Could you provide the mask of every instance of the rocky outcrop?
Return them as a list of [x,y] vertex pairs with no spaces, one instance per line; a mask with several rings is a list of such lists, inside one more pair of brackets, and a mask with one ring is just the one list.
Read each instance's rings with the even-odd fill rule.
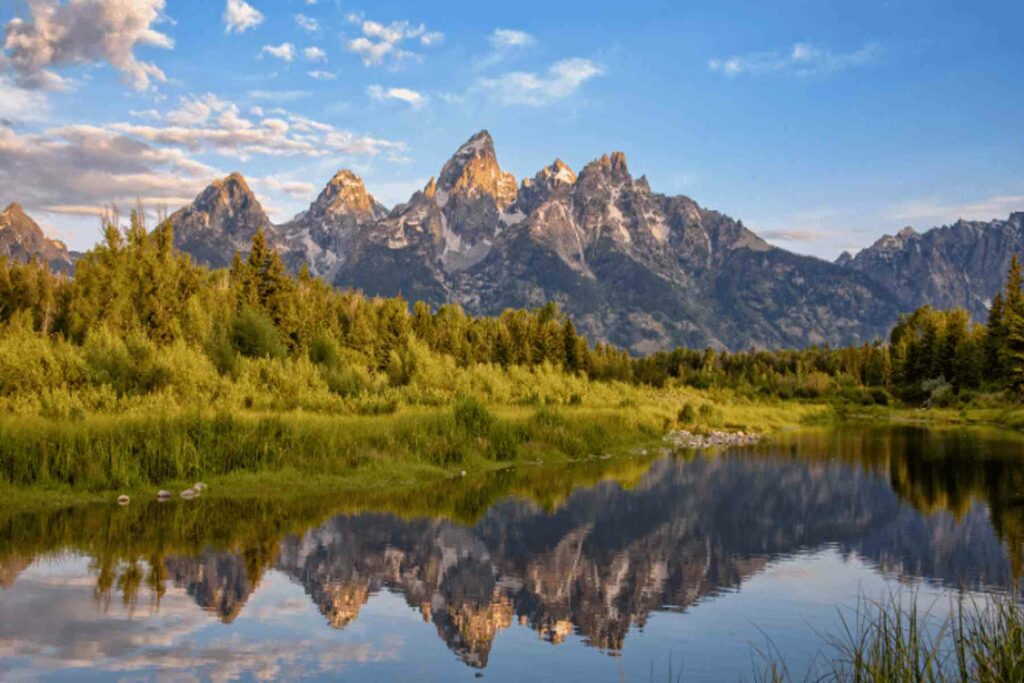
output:
[[386,217],[388,210],[368,193],[361,178],[349,170],[342,170],[335,175],[308,209],[281,227],[282,240],[289,263],[296,269],[305,263],[313,274],[331,280],[354,248],[364,227]]
[[277,230],[271,223],[258,200],[240,173],[232,174],[211,184],[189,205],[173,213],[169,218],[174,228],[175,245],[183,251],[190,254],[195,261],[216,268],[228,267],[235,252],[245,253],[258,229],[263,231],[272,245],[280,242]]
[[24,263],[35,261],[47,264],[51,270],[58,273],[69,274],[74,271],[74,262],[67,248],[62,242],[47,238],[37,223],[27,215],[20,204],[12,203],[0,213],[0,257],[5,257],[14,262]]
[[1024,212],[1015,212],[1006,219],[984,222],[960,220],[951,225],[919,233],[908,226],[895,235],[886,235],[854,256],[845,253],[836,263],[844,268],[864,273],[886,288],[902,310],[909,311],[926,304],[941,308],[963,307],[978,320],[985,321],[992,297],[1001,289],[1013,254],[1024,254]]

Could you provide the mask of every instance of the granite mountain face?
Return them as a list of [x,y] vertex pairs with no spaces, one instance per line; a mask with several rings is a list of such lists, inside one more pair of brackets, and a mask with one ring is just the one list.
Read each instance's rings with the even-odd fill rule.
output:
[[27,215],[20,204],[12,203],[0,213],[0,257],[5,257],[15,262],[26,263],[34,259],[47,264],[53,272],[68,274],[73,273],[74,265],[72,256],[63,242],[47,238],[37,223]]
[[984,321],[993,296],[1002,286],[1013,255],[1024,254],[1024,212],[1014,212],[1006,219],[987,222],[961,220],[952,225],[934,229],[921,234],[908,227],[893,236],[884,236],[870,247],[853,256],[842,254],[837,263],[845,268],[862,272],[883,285],[894,295],[902,310],[910,310],[926,304],[941,308],[964,307],[978,320]]
[[[236,251],[245,253],[255,232],[261,228],[294,272],[303,266],[335,286],[358,288],[370,295],[401,296],[436,306],[455,302],[473,314],[494,315],[509,307],[536,307],[555,300],[588,336],[643,353],[678,345],[738,349],[857,343],[885,337],[899,314],[927,303],[940,307],[962,306],[983,321],[988,302],[1000,286],[1012,254],[1024,250],[1024,212],[990,223],[965,222],[919,234],[909,229],[883,239],[855,256],[845,255],[833,263],[772,247],[738,221],[684,197],[654,193],[645,177],[634,178],[622,152],[603,155],[576,173],[559,159],[519,183],[499,165],[491,135],[483,130],[469,139],[425,186],[404,203],[388,211],[350,170],[337,172],[309,208],[281,226],[273,225],[244,179],[237,172],[208,186],[193,203],[172,214],[176,246],[211,267],[227,267]],[[47,256],[38,240],[26,252]],[[0,221],[0,256],[8,242]]]
[[257,230],[263,230],[269,242],[276,245],[280,243],[278,230],[271,222],[245,180],[239,173],[233,173],[224,179],[213,182],[189,205],[178,210],[169,217],[174,227],[175,244],[181,250],[191,255],[198,262],[217,268],[228,267],[236,251],[246,251]]

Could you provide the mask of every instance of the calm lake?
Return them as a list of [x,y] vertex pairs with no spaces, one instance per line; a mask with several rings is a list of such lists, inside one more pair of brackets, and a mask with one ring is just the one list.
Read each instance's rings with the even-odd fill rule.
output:
[[442,681],[451,680],[665,681],[670,666],[686,680],[750,680],[763,668],[765,651],[778,652],[799,680],[824,647],[821,634],[835,632],[863,597],[875,599],[897,590],[942,613],[958,595],[976,599],[1012,589],[1019,579],[1024,537],[1024,441],[1004,432],[903,428],[848,428],[794,434],[751,448],[720,452],[598,460],[568,467],[523,467],[416,491],[341,493],[330,499],[271,501],[207,498],[85,507],[39,514],[0,512],[0,680],[250,680],[313,679]]

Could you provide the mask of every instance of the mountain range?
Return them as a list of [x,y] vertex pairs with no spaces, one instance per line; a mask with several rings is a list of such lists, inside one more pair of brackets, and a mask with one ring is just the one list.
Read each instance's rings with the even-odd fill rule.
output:
[[[490,133],[482,130],[463,144],[432,179],[406,202],[388,210],[369,193],[359,177],[346,169],[335,175],[307,210],[282,225],[273,225],[242,175],[234,173],[210,185],[192,203],[171,215],[177,247],[214,268],[228,265],[235,251],[245,252],[254,233],[261,229],[294,271],[303,265],[335,286],[358,288],[370,295],[401,296],[436,306],[455,302],[473,314],[494,315],[509,307],[536,307],[553,300],[593,339],[609,341],[639,354],[678,345],[735,349],[858,343],[884,337],[899,314],[927,303],[941,307],[962,306],[982,320],[1014,253],[1024,248],[1024,213],[1014,213],[1005,221],[959,223],[920,234],[908,228],[852,256],[846,253],[834,263],[772,247],[737,220],[683,197],[654,193],[645,177],[634,178],[621,151],[604,155],[576,173],[559,159],[521,182],[500,167]],[[0,221],[0,255],[5,243]]]

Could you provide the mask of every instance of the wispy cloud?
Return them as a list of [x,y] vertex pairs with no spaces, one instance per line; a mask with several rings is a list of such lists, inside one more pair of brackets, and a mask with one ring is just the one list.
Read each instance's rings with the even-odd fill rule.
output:
[[49,101],[45,93],[36,91],[26,90],[18,87],[6,77],[0,76],[0,126],[46,118],[49,112]]
[[869,43],[852,52],[842,53],[808,42],[794,43],[789,52],[764,52],[710,59],[708,65],[710,70],[734,78],[745,75],[753,76],[774,74],[801,77],[817,76],[835,73],[851,68],[868,65],[876,61],[882,53],[882,49],[878,43]]
[[997,218],[1004,218],[1014,211],[1024,211],[1024,195],[998,195],[960,203],[952,203],[936,197],[919,199],[899,204],[891,209],[887,214],[890,219],[903,222],[916,222],[922,228],[954,222],[959,219],[972,220],[989,220]]
[[[404,143],[338,128],[280,108],[254,107],[244,114],[235,103],[213,94],[184,96],[170,112],[142,111],[132,121],[55,127],[38,132],[21,132],[0,124],[0,185],[8,195],[39,211],[77,215],[93,213],[112,202],[131,203],[139,197],[150,204],[174,204],[193,196],[222,171],[199,160],[200,155],[214,153],[243,160],[258,156],[311,159],[382,158],[401,163],[407,149]],[[313,187],[283,176],[263,178],[265,186],[292,197],[309,196]]]
[[368,93],[371,99],[381,101],[392,99],[407,103],[417,110],[426,104],[426,97],[417,91],[405,88],[385,88],[379,85],[372,85],[368,87]]
[[823,237],[824,233],[812,230],[786,229],[768,230],[760,232],[759,236],[768,241],[809,242],[817,241]]
[[497,49],[506,49],[519,47],[523,47],[535,44],[535,38],[530,34],[525,31],[499,28],[494,30],[487,40]]
[[424,24],[414,25],[407,21],[397,21],[386,24],[364,19],[361,14],[350,14],[348,18],[351,23],[358,24],[363,35],[348,41],[347,45],[348,49],[359,56],[366,66],[380,65],[387,60],[398,62],[408,59],[419,59],[418,54],[401,46],[409,42],[417,42],[424,47],[436,45],[443,41],[443,34],[436,31],[429,31]]
[[307,72],[308,76],[316,80],[327,81],[332,81],[337,79],[337,75],[332,72],[324,70],[312,70]]
[[288,89],[278,90],[258,89],[248,90],[248,97],[255,100],[267,100],[279,103],[293,102],[305,98],[311,97],[313,93],[307,90]]
[[222,17],[225,27],[225,33],[242,33],[261,24],[264,20],[264,15],[243,0],[228,0]]
[[549,67],[545,75],[531,72],[510,72],[495,78],[484,78],[479,81],[480,86],[489,92],[493,99],[504,105],[516,105],[543,106],[572,95],[587,81],[603,74],[603,70],[589,59],[573,58],[559,61]]
[[295,20],[298,27],[308,32],[317,32],[320,28],[319,22],[315,18],[309,17],[301,13],[294,16]]
[[69,83],[54,70],[63,67],[84,64],[108,63],[120,72],[124,81],[135,90],[147,90],[153,81],[167,81],[164,72],[153,63],[138,60],[133,53],[138,44],[171,50],[174,41],[153,27],[164,20],[165,0],[137,0],[133,2],[112,2],[101,0],[81,0],[64,4],[55,0],[36,0],[28,4],[30,15],[27,19],[14,18],[5,25],[6,37],[0,57],[0,66],[12,72],[17,85],[22,88],[51,90],[67,88]]
[[285,194],[294,199],[304,199],[309,197],[315,193],[316,189],[312,183],[287,179],[283,177],[275,175],[265,176],[266,177],[252,179],[254,185]]
[[496,64],[512,58],[536,44],[536,39],[529,33],[520,30],[497,28],[487,37],[492,49],[490,53],[480,58],[474,66],[479,70],[483,70]]
[[260,54],[268,54],[273,57],[288,62],[294,61],[295,55],[295,46],[291,43],[286,42],[279,45],[264,45]]
[[318,47],[308,47],[304,49],[303,54],[306,60],[315,62],[320,61],[327,61],[327,55],[325,51]]

